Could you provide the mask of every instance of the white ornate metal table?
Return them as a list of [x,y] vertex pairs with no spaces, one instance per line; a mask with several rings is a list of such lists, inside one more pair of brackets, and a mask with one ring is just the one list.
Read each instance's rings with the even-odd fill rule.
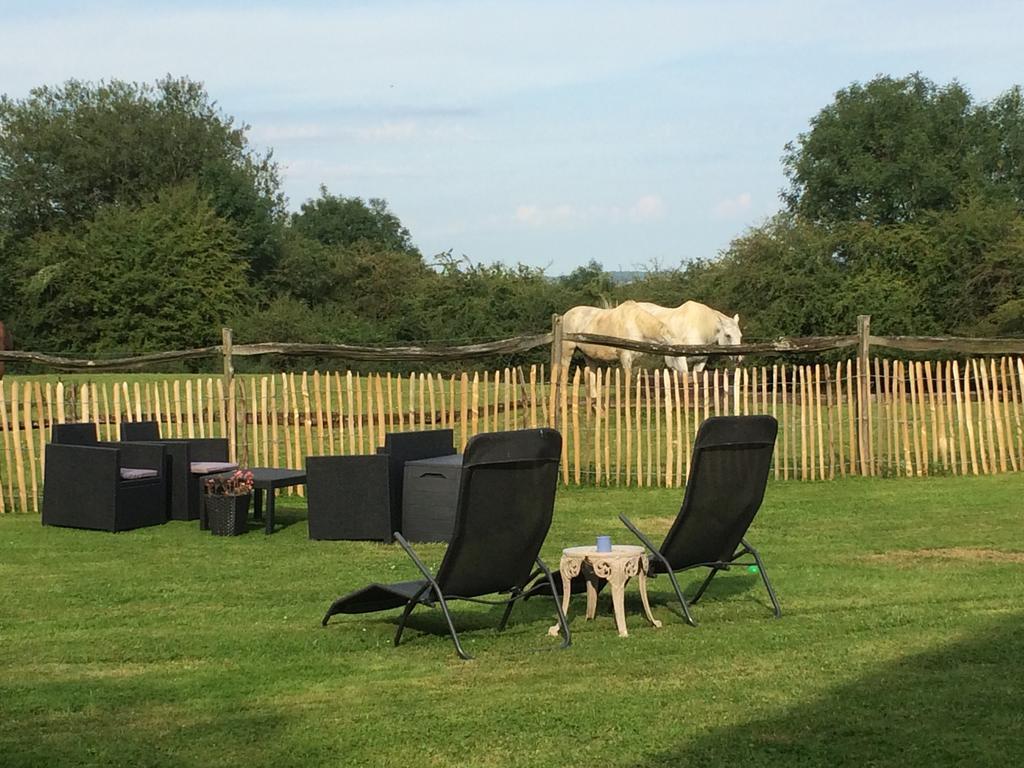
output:
[[[646,580],[649,564],[645,548],[641,546],[627,545],[614,545],[611,552],[598,552],[594,546],[564,548],[560,563],[563,591],[562,603],[563,611],[567,616],[571,592],[571,580],[582,573],[587,584],[587,620],[593,619],[596,614],[597,596],[597,587],[600,580],[607,580],[611,588],[614,613],[618,632],[621,637],[628,636],[625,620],[624,603],[624,588],[629,579],[636,576],[646,618],[655,627],[662,627],[661,622],[653,617],[650,607],[646,587]],[[560,630],[557,623],[549,629],[549,634],[556,636]]]

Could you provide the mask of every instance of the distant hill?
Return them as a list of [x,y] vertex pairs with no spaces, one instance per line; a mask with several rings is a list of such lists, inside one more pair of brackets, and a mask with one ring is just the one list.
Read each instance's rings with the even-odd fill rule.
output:
[[627,284],[641,278],[646,274],[644,271],[635,270],[633,271],[611,271],[607,272],[615,284]]
[[[620,285],[629,283],[641,278],[647,273],[641,270],[634,270],[632,271],[606,271],[606,273],[616,285]],[[567,275],[549,276],[550,281],[558,281],[564,279]]]

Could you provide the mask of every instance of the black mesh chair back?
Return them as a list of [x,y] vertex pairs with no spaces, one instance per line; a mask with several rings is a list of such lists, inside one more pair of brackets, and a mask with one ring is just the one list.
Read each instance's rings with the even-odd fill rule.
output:
[[[659,550],[675,571],[699,564],[730,560],[748,529],[763,500],[778,428],[776,420],[770,416],[711,417],[702,424],[695,441],[693,456],[681,509]],[[652,568],[662,564],[651,561]]]
[[553,429],[533,429],[510,432],[482,434],[470,439],[465,450],[453,536],[437,574],[436,581],[445,595],[469,597],[508,591],[523,586],[530,577],[551,522],[558,476],[558,465],[561,453],[561,435]]
[[66,423],[53,425],[51,442],[56,444],[69,445],[92,445],[98,443],[97,430],[95,423]]
[[121,425],[120,436],[122,441],[158,441],[161,439],[159,431],[159,426],[157,422],[153,421],[141,421],[139,422],[123,422]]

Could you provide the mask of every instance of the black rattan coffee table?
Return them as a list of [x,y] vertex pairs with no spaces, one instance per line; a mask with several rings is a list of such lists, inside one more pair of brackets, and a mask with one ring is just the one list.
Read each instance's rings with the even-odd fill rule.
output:
[[254,518],[258,520],[262,517],[263,497],[263,492],[267,491],[265,534],[273,534],[275,521],[275,489],[299,485],[305,485],[307,477],[305,470],[292,469],[260,468],[252,468],[254,479]]
[[[304,470],[281,468],[248,468],[253,475],[254,499],[254,518],[258,520],[263,516],[263,494],[267,491],[265,533],[270,534],[274,532],[275,518],[275,489],[305,484],[307,476]],[[204,504],[199,527],[205,530],[208,526]]]

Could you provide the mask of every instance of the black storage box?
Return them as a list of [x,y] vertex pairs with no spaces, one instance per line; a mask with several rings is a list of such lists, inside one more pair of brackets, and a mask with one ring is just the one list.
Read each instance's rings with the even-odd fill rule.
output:
[[459,454],[448,455],[406,462],[404,468],[402,515],[402,533],[408,540],[422,542],[449,542],[453,532],[463,456]]

